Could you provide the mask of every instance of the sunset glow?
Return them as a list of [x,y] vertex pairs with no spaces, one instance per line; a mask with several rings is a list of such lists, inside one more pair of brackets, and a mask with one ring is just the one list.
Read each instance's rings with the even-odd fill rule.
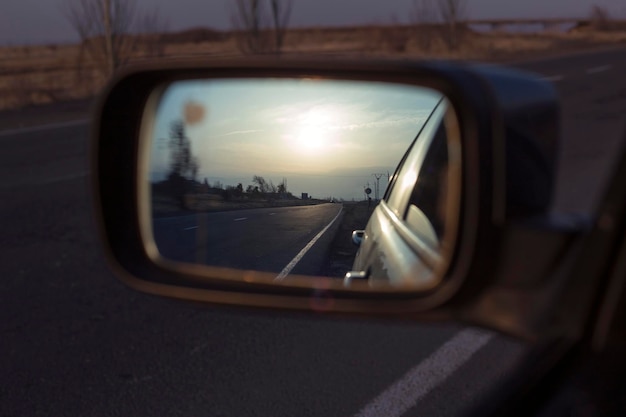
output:
[[328,109],[322,108],[313,108],[301,114],[289,129],[295,132],[287,136],[294,151],[300,153],[308,154],[313,153],[321,153],[328,152],[333,140],[333,136],[332,127],[334,122],[333,117]]
[[371,172],[393,172],[397,165],[440,98],[440,94],[428,89],[390,84],[331,80],[281,79],[238,79],[234,80],[187,81],[174,83],[167,88],[161,99],[155,123],[149,175],[153,181],[160,181],[167,176],[170,160],[169,144],[172,122],[183,121],[184,131],[191,144],[191,154],[198,160],[197,180],[233,186],[238,184],[249,185],[253,176],[259,175],[278,183],[283,177],[289,180],[290,191],[345,198],[361,197],[363,188],[371,179]]

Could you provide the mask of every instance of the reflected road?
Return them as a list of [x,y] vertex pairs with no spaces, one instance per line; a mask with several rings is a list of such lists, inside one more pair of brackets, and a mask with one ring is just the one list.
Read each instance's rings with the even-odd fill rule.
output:
[[[330,203],[311,206],[266,208],[210,213],[200,213],[183,216],[160,218],[153,218],[153,231],[155,242],[162,256],[172,260],[216,266],[265,271],[278,274],[338,216],[343,205]],[[316,275],[323,274],[325,255],[333,236],[334,226],[340,222],[336,221],[307,251],[291,272],[306,275]]]

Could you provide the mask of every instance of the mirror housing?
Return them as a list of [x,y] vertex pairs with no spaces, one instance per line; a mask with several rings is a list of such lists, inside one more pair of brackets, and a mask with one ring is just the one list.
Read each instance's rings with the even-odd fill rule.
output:
[[[113,80],[101,98],[93,122],[92,175],[96,219],[109,263],[124,283],[138,290],[153,294],[194,301],[254,307],[308,310],[367,315],[412,317],[420,319],[458,317],[493,327],[505,326],[488,309],[474,310],[474,303],[488,292],[497,278],[495,262],[502,257],[503,245],[511,222],[547,214],[554,189],[559,131],[559,109],[557,95],[552,85],[531,74],[488,66],[434,62],[381,61],[377,62],[331,61],[248,60],[207,63],[203,61],[178,61],[159,66],[128,69]],[[462,176],[461,213],[457,242],[451,262],[442,280],[430,289],[421,291],[359,291],[343,286],[337,287],[324,280],[305,283],[276,284],[263,281],[252,271],[237,271],[215,268],[211,274],[192,265],[176,266],[155,263],[149,253],[156,249],[142,237],[142,196],[138,181],[141,157],[140,134],[155,114],[155,93],[170,83],[184,79],[246,78],[311,78],[371,81],[423,86],[441,92],[450,102],[457,114],[462,143]],[[518,327],[505,323],[511,333],[528,334],[532,331],[520,322]]]
[[506,157],[498,163],[506,163],[506,218],[511,219],[545,215],[550,207],[554,193],[559,152],[560,118],[560,108],[553,87],[546,84],[532,87],[521,77],[515,77],[510,71],[494,67],[486,68],[503,120],[506,140],[504,153]]
[[352,242],[355,246],[359,247],[361,244],[363,240],[365,232],[364,230],[354,230],[352,234]]

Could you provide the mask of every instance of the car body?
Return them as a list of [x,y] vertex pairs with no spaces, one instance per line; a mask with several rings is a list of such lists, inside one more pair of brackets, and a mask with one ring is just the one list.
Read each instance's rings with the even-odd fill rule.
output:
[[348,279],[356,274],[361,279],[368,279],[371,285],[376,286],[380,281],[394,285],[410,285],[416,282],[430,282],[442,261],[442,247],[446,225],[446,212],[442,207],[447,207],[446,185],[448,165],[448,153],[445,120],[446,113],[449,120],[454,116],[447,100],[441,99],[421,129],[393,175],[384,197],[374,210],[363,233],[355,232],[363,237]]

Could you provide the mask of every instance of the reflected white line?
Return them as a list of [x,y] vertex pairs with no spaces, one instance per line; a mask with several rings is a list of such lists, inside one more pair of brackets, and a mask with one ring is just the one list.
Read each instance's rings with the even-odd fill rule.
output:
[[610,65],[603,65],[605,66],[600,66],[587,69],[586,73],[587,72],[589,74],[595,74],[607,71],[613,67]]
[[193,227],[188,227],[184,229],[185,231],[190,230],[198,229],[198,226],[191,226]]
[[235,222],[240,221],[247,220],[247,218],[245,217],[240,218],[234,219]]
[[343,210],[343,206],[337,214],[330,223],[315,236],[289,263],[274,280],[277,281],[281,281],[285,279],[285,278],[311,248],[321,237],[330,227],[337,219]]
[[272,216],[276,214],[277,213],[269,213],[270,216]]
[[493,338],[493,333],[475,329],[465,329],[458,333],[427,358],[394,383],[360,411],[355,417],[372,417],[376,416],[397,417],[404,415],[407,411],[416,406],[418,401],[435,388],[440,385]]

